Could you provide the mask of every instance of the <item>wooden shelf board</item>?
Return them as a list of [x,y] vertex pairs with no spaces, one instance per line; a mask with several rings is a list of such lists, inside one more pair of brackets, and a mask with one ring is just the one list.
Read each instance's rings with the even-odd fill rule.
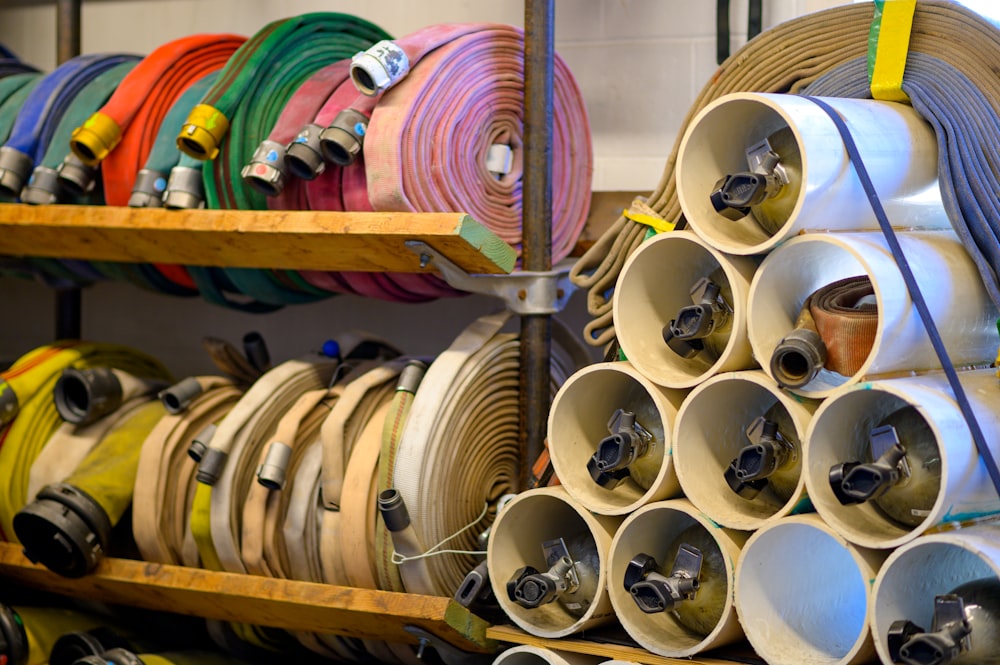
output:
[[[572,637],[550,639],[534,636],[512,625],[496,625],[488,628],[486,632],[488,637],[498,641],[595,656],[603,658],[641,663],[649,665],[731,665],[735,663],[757,662],[749,646],[737,647],[738,655],[733,659],[728,659],[722,654],[712,654],[690,658],[672,658],[654,654],[640,647]],[[619,634],[628,638],[622,629]]]
[[470,274],[502,274],[512,272],[516,261],[516,250],[466,213],[370,213],[303,211],[173,210],[99,206],[0,204],[0,255],[228,267],[423,273],[418,256],[403,244],[410,239],[425,242]]
[[495,643],[486,636],[487,623],[450,598],[388,592],[219,572],[122,559],[104,558],[93,573],[77,579],[64,578],[26,560],[18,544],[0,542],[0,575],[26,586],[75,597],[215,619],[405,643],[417,643],[417,638],[404,629],[408,626],[418,627],[465,651],[489,653],[495,650]]

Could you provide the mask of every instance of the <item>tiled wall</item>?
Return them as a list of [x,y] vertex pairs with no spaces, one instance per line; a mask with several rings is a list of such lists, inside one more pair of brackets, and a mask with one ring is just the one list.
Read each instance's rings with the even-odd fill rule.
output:
[[[598,190],[653,190],[659,179],[679,126],[696,93],[715,70],[715,3],[711,0],[557,0],[556,5],[556,48],[572,69],[586,101],[592,128],[596,162],[593,186]],[[104,0],[83,2],[83,52],[122,50],[143,53],[168,40],[196,32],[229,31],[250,35],[271,19],[313,11],[341,11],[359,14],[398,36],[435,22],[488,21],[523,24],[523,0],[283,0]],[[55,12],[52,2],[41,6],[0,9],[0,42],[8,44],[23,58],[46,70],[55,64]],[[836,5],[848,0],[763,0],[765,27],[804,13]],[[733,50],[745,41],[747,0],[732,0]]]

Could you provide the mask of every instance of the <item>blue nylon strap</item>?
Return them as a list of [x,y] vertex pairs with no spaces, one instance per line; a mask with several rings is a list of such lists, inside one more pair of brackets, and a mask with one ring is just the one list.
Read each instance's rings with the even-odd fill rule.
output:
[[828,104],[819,98],[804,96],[829,115],[839,131],[850,159],[857,173],[891,251],[903,277],[911,299],[918,312],[947,378],[976,446],[998,495],[1000,495],[1000,472],[990,450],[935,324],[908,262],[893,230],[848,127],[839,114]]
[[108,69],[129,60],[138,60],[139,56],[120,54],[91,54],[76,57],[64,63],[45,76],[32,91],[19,114],[9,137],[5,145],[21,152],[37,163],[43,158],[48,141],[55,130],[68,104],[87,83]]

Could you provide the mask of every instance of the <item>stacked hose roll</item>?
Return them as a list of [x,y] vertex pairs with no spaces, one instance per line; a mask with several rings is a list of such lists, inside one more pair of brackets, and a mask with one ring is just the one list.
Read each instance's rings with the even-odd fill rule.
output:
[[43,665],[49,662],[54,647],[62,635],[77,631],[86,631],[102,627],[107,624],[107,619],[95,614],[64,607],[52,607],[32,605],[11,605],[0,603],[0,660],[9,665]]
[[[209,73],[221,69],[246,39],[242,36],[226,34],[198,34],[169,42],[158,47],[143,59],[123,80],[112,98],[73,132],[70,145],[73,154],[88,167],[100,166],[106,201],[109,205],[126,206],[138,173],[143,166],[154,144],[159,128],[170,109],[189,87]],[[89,175],[78,169],[63,168],[60,173],[69,186],[85,190],[89,187]]]
[[[21,108],[34,88],[44,76],[40,73],[33,72],[13,75],[0,79],[0,141],[6,142],[15,123]],[[0,191],[0,200],[5,201],[16,200],[13,196],[5,195]]]
[[9,470],[0,497],[0,536],[9,541],[15,537],[12,521],[15,513],[23,507],[30,498],[27,492],[32,464],[60,426],[61,421],[53,396],[56,385],[65,370],[86,371],[95,368],[109,368],[152,380],[169,380],[170,374],[159,361],[131,348],[116,345],[84,342],[62,342],[36,349],[23,356],[2,375],[3,429],[0,433],[0,465]]
[[139,59],[133,59],[121,63],[103,72],[84,85],[69,103],[45,149],[44,155],[35,166],[21,193],[21,200],[28,204],[78,203],[103,204],[103,194],[100,189],[75,197],[64,191],[58,176],[58,169],[68,152],[69,139],[73,131],[95,111],[102,106],[116,89],[126,74],[134,68]]
[[73,100],[92,80],[104,72],[124,62],[137,60],[139,56],[123,54],[87,54],[70,59],[42,78],[23,103],[10,133],[0,151],[0,187],[6,196],[17,197],[30,176],[34,167],[41,162],[55,132]]
[[[993,24],[957,3],[927,0],[917,3],[909,43],[909,55],[901,86],[909,93],[915,109],[936,128],[940,145],[939,177],[942,184],[942,197],[950,220],[972,257],[994,301],[998,300],[995,276],[990,275],[983,257],[994,257],[997,251],[986,230],[996,223],[996,213],[982,195],[994,189],[988,169],[972,189],[950,184],[966,182],[965,172],[980,173],[976,160],[990,164],[990,153],[975,151],[991,142],[970,140],[979,130],[965,123],[973,117],[984,128],[995,123],[996,109],[986,100],[998,98],[996,77],[983,65],[1000,55]],[[873,13],[872,3],[854,3],[792,19],[758,35],[726,60],[703,88],[686,115],[658,185],[645,202],[649,209],[664,220],[676,222],[682,218],[677,192],[676,167],[680,143],[692,119],[711,102],[726,94],[742,91],[807,93],[830,96],[870,97],[864,63]],[[615,335],[611,310],[615,282],[626,257],[641,243],[647,228],[622,216],[572,268],[570,277],[578,287],[588,289],[588,310],[593,318],[585,327],[585,340],[596,347],[606,345]],[[954,82],[943,88],[931,83],[941,75]],[[960,112],[947,112],[948,104],[959,104]],[[970,89],[969,79],[981,89],[982,95]],[[813,89],[812,84],[819,79],[827,81]],[[796,44],[796,49],[784,48],[785,44]],[[965,74],[966,81],[956,75],[956,71]],[[956,94],[956,85],[961,85],[962,94]],[[975,114],[966,110],[974,103]]]

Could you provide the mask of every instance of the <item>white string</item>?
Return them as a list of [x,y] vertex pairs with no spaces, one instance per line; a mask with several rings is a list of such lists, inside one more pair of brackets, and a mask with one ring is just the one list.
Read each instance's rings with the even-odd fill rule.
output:
[[394,548],[391,557],[391,561],[397,565],[407,562],[445,554],[477,555],[486,555],[486,551],[478,550],[474,551],[464,550],[438,549],[446,543],[456,538],[472,528],[486,517],[489,509],[489,503],[485,502],[483,511],[471,522],[453,534],[445,538],[421,554],[412,556],[406,556],[399,554]]

